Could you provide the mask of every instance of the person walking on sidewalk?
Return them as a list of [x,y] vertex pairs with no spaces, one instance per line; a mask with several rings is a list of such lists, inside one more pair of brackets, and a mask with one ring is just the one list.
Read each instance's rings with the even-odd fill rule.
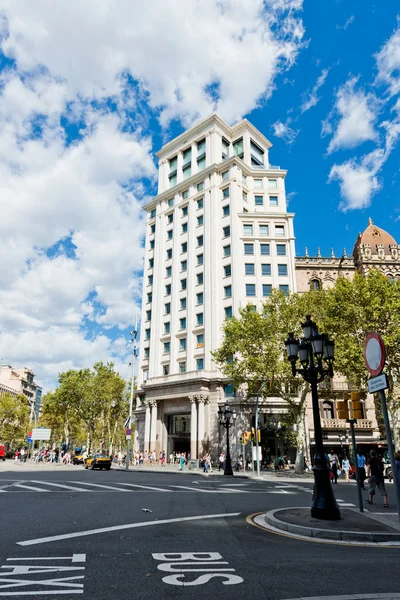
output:
[[328,454],[329,464],[333,477],[332,478],[335,484],[337,484],[338,476],[338,472],[339,460],[337,455],[332,449],[329,455]]
[[219,456],[218,463],[219,461],[219,472],[221,469],[223,470],[225,458],[223,452],[221,452]]
[[367,499],[368,504],[373,504],[373,497],[375,494],[375,490],[377,486],[380,492],[383,497],[384,503],[384,507],[388,509],[388,499],[387,494],[384,483],[384,470],[383,466],[382,459],[378,457],[375,450],[370,450],[370,457],[367,464],[367,474],[369,478],[370,487],[369,490],[369,499]]
[[345,481],[348,482],[350,481],[349,478],[350,464],[349,460],[346,455],[342,461],[342,466],[345,476]]
[[359,448],[357,452],[356,463],[356,468],[358,469],[360,482],[361,482],[361,489],[365,489],[364,482],[366,477],[365,470],[365,465],[366,461],[360,449]]

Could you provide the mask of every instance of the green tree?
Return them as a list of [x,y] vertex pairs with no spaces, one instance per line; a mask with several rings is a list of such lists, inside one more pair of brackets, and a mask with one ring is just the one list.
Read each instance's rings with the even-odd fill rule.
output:
[[29,408],[27,400],[25,396],[20,394],[15,397],[7,393],[0,396],[0,439],[3,443],[8,444],[12,447],[24,442],[28,433],[29,421]]

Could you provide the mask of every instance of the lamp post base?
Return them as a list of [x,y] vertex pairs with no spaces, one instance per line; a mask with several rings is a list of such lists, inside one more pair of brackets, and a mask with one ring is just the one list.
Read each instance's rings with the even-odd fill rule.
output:
[[314,490],[311,511],[311,516],[314,518],[324,520],[341,520],[340,511],[333,493],[332,486],[329,475],[330,471],[327,467],[314,466],[313,470],[314,474]]
[[225,464],[224,475],[231,476],[233,476],[233,471],[232,469],[231,458],[227,456]]

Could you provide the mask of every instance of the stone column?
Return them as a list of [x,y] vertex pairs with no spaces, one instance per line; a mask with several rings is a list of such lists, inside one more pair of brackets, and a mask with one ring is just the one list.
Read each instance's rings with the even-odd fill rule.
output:
[[134,422],[134,442],[133,449],[135,452],[139,451],[139,441],[138,437],[139,433],[138,431],[139,425],[139,419],[136,417],[135,416],[133,420]]
[[151,416],[150,438],[150,451],[152,451],[156,449],[156,445],[157,423],[157,404],[158,403],[154,402],[152,403]]
[[158,461],[161,450],[166,450],[167,449],[162,447],[162,433],[163,405],[164,405],[163,401],[158,401],[156,404],[157,411],[156,432],[155,440],[156,457]]
[[206,399],[201,394],[198,398],[198,455],[200,459],[203,453],[204,431],[205,421],[204,400]]
[[150,434],[151,414],[151,410],[149,402],[147,402],[146,407],[145,420],[144,441],[144,451],[148,451],[149,449]]
[[191,404],[191,439],[190,448],[191,458],[195,459],[198,458],[197,453],[197,415],[196,396],[189,396],[189,400]]

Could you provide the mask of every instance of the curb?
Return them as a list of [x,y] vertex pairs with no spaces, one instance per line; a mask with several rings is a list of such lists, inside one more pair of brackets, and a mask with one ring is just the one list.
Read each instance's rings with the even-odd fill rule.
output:
[[400,545],[400,532],[391,533],[387,532],[383,533],[375,532],[357,532],[342,530],[334,531],[326,529],[320,528],[303,526],[285,522],[274,516],[283,510],[300,507],[285,507],[285,509],[275,509],[263,514],[265,523],[274,528],[294,535],[311,538],[318,540],[350,542],[361,542],[373,544],[390,543]]

